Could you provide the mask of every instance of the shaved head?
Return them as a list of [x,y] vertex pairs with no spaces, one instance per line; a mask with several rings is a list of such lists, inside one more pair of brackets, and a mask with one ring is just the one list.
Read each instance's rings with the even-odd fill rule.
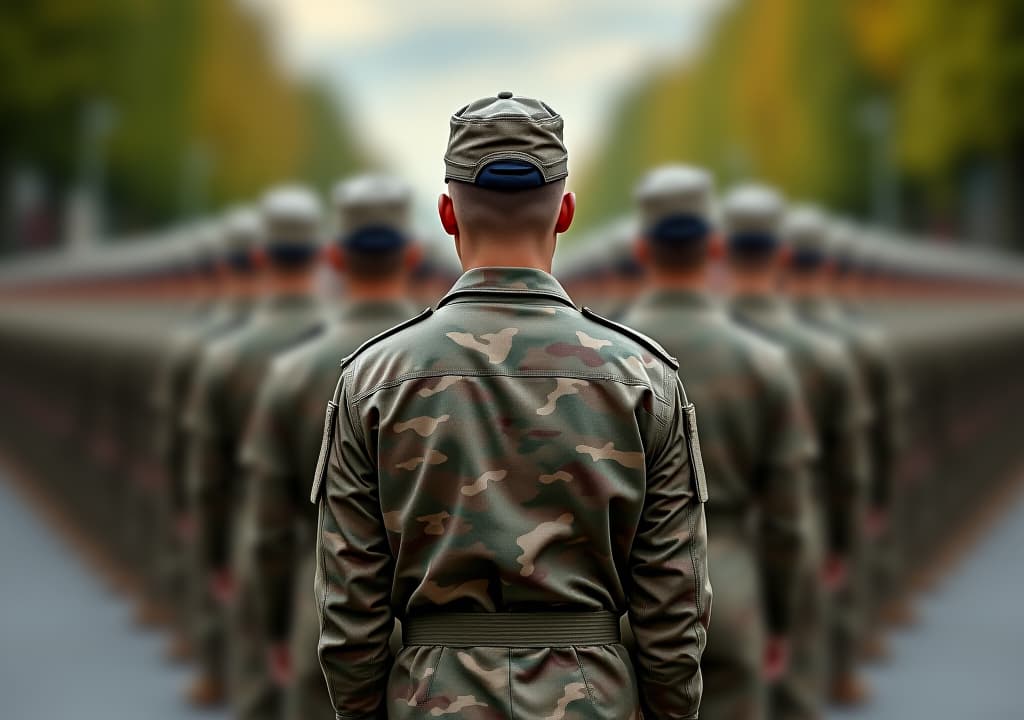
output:
[[554,234],[564,192],[565,180],[559,180],[537,188],[510,192],[485,189],[471,184],[454,181],[449,183],[448,190],[452,200],[457,221],[464,232],[483,238],[498,239],[521,235],[549,236]]

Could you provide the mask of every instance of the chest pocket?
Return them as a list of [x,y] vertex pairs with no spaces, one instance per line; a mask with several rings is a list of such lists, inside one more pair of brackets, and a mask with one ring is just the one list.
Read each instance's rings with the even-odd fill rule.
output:
[[702,503],[707,502],[709,497],[705,471],[703,463],[697,427],[695,406],[691,402],[685,406],[685,434],[690,461],[691,471],[699,498]]
[[324,484],[334,440],[337,418],[338,406],[332,399],[327,405],[322,439],[317,461],[310,498],[312,504],[318,503],[320,494]]

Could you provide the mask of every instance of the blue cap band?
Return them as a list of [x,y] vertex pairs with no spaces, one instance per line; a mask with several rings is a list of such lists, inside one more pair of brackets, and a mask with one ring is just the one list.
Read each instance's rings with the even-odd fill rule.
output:
[[481,169],[475,180],[477,186],[487,189],[506,191],[524,190],[544,186],[544,179],[539,169],[526,161],[506,160],[491,162]]
[[730,235],[728,239],[728,243],[731,250],[743,253],[765,253],[776,249],[779,245],[779,239],[775,234],[766,232],[741,232]]
[[248,251],[242,250],[231,251],[227,256],[226,262],[233,271],[238,272],[250,272],[254,267],[252,256]]
[[676,214],[664,218],[647,229],[645,235],[654,244],[679,244],[705,240],[710,233],[711,227],[704,219],[694,215],[684,214]]
[[799,270],[808,271],[818,269],[824,264],[825,256],[822,252],[816,250],[804,249],[793,252],[789,262],[795,269]]
[[267,255],[271,264],[284,268],[300,268],[310,263],[316,257],[317,249],[313,244],[276,243],[270,242],[266,249]]
[[406,235],[392,227],[383,225],[363,226],[355,231],[339,238],[339,243],[344,249],[352,252],[369,254],[396,251],[404,247],[407,243]]

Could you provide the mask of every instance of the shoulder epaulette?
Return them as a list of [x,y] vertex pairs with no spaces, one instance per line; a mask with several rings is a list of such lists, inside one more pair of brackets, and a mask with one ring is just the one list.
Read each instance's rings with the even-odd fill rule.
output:
[[616,330],[632,339],[653,353],[675,370],[679,369],[679,362],[663,348],[658,342],[634,329],[611,320],[598,314],[588,307],[584,306],[581,310],[584,316],[601,324]]
[[432,307],[428,307],[420,313],[372,337],[364,342],[354,351],[342,359],[340,363],[340,368],[345,368],[351,361],[368,348],[386,338],[393,335],[406,328],[418,323],[432,315],[433,311]]

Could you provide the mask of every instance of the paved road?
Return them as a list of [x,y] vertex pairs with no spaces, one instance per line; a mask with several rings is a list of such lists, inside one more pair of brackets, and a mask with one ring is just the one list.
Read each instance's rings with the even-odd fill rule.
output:
[[0,718],[7,720],[54,720],[62,717],[77,720],[223,720],[227,715],[191,713],[178,699],[187,678],[186,670],[169,666],[161,660],[162,637],[133,629],[130,607],[115,597],[81,566],[77,557],[30,512],[9,484],[0,479]]
[[[0,717],[4,720],[50,720],[63,717],[84,720],[225,720],[223,715],[190,713],[178,699],[186,674],[161,661],[162,641],[158,636],[133,630],[129,608],[107,592],[25,506],[7,483],[0,480]],[[1017,693],[1024,680],[1024,566],[1020,561],[1024,541],[1024,500],[1022,496],[954,576],[919,606],[923,620],[917,628],[893,637],[891,661],[869,672],[877,699],[865,712],[833,714],[829,720],[1013,720],[1024,717],[1024,706]]]

